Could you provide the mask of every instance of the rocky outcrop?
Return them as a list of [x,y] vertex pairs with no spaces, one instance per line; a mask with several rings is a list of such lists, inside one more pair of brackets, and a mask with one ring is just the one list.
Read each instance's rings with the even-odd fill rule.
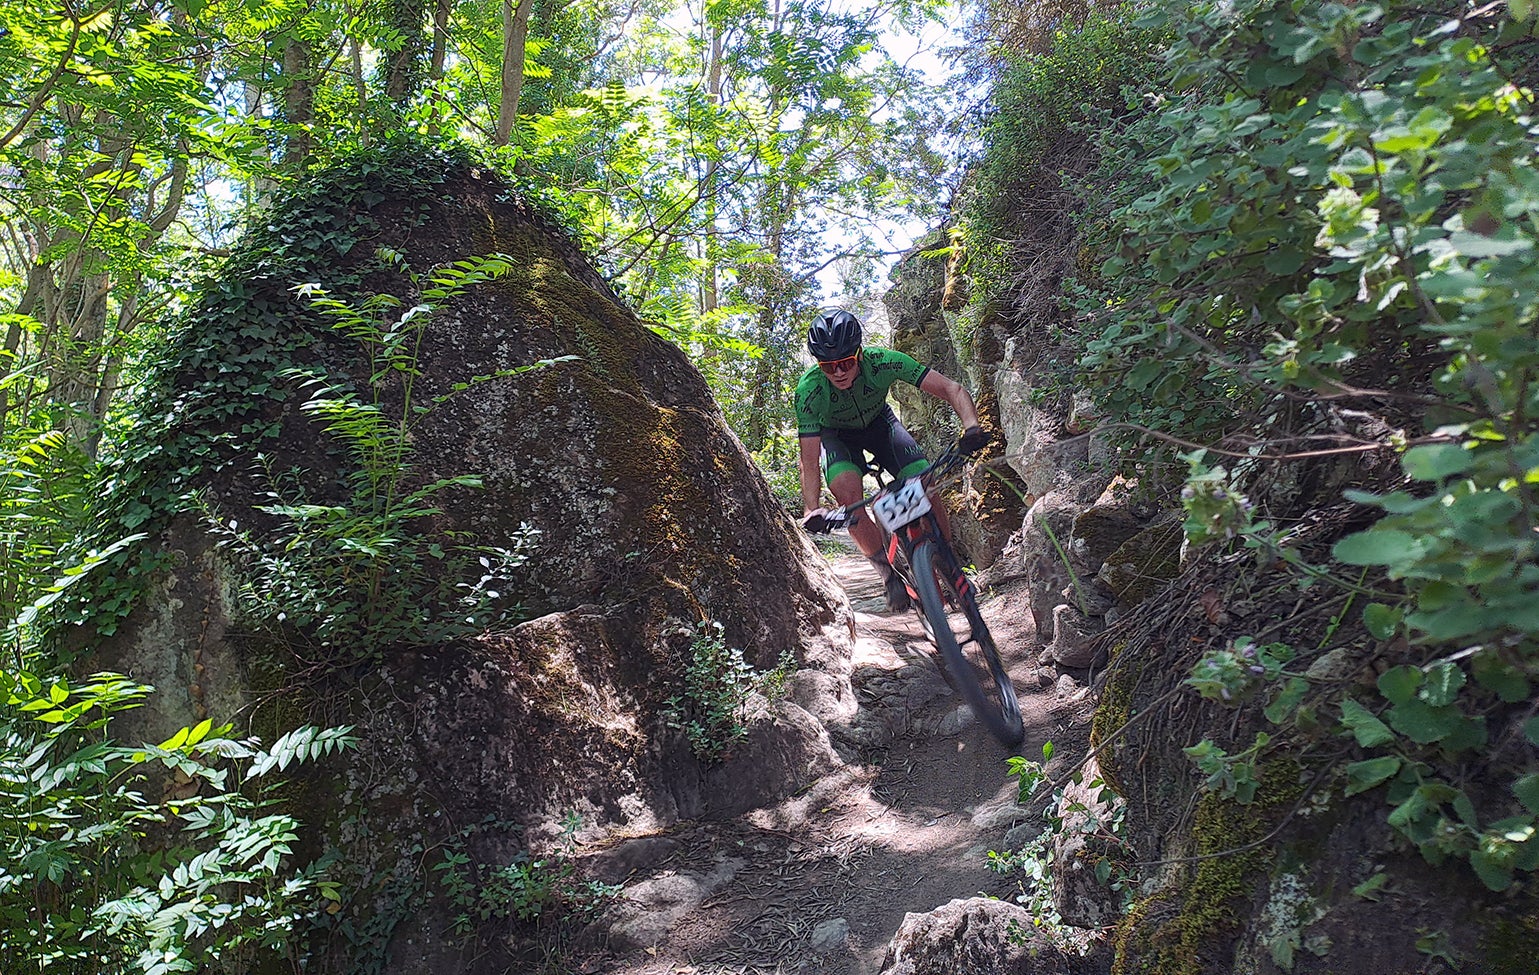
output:
[[983,898],[956,899],[926,914],[908,914],[888,948],[880,971],[882,975],[1088,975],[1094,964],[1059,947],[1038,931],[1031,914],[1020,906],[1003,901]]
[[[184,347],[218,349],[220,369],[173,363],[160,378],[166,446],[135,474],[144,502],[196,491],[201,508],[166,514],[151,541],[165,557],[151,592],[91,662],[102,668],[153,676],[161,697],[141,731],[147,738],[243,703],[240,720],[267,738],[304,720],[356,725],[361,747],[303,784],[303,818],[328,824],[358,910],[375,913],[401,882],[422,893],[398,923],[373,926],[388,971],[467,970],[442,934],[450,929],[422,852],[454,839],[492,867],[553,842],[559,820],[576,814],[584,837],[661,828],[687,817],[732,816],[800,789],[840,762],[819,722],[789,699],[761,707],[746,739],[716,764],[693,756],[671,707],[702,618],[721,621],[723,642],[763,669],[786,657],[827,700],[852,699],[848,682],[851,611],[825,564],[781,511],[685,354],[645,328],[572,244],[498,182],[453,159],[429,166],[402,163],[336,173],[298,198],[278,203],[272,226],[297,218],[330,228],[311,237],[250,240],[190,319]],[[282,527],[281,515],[260,510],[280,488],[316,505],[352,505],[356,456],[304,406],[307,388],[297,369],[343,388],[372,390],[381,413],[411,411],[410,470],[403,492],[470,475],[482,485],[431,492],[431,512],[408,526],[427,536],[426,561],[465,543],[526,552],[524,563],[496,581],[504,622],[476,634],[358,651],[336,641],[318,646],[303,627],[254,629],[233,604],[228,522],[261,536]],[[432,314],[410,369],[377,375],[365,349],[328,325],[293,289],[311,280],[342,296],[359,290],[419,301],[412,273],[492,252],[507,256],[506,272],[455,297]],[[200,445],[197,463],[155,461],[192,443]],[[385,261],[375,245],[386,241],[402,258]],[[272,326],[249,328],[253,314]]]
[[1111,886],[1111,880],[1127,871],[1125,849],[1116,836],[1116,819],[1127,802],[1104,783],[1097,762],[1092,758],[1085,762],[1076,779],[1065,786],[1055,814],[1062,824],[1054,837],[1052,879],[1054,905],[1064,924],[1085,929],[1101,929],[1118,921],[1121,909],[1119,894]]
[[[891,345],[968,387],[976,402],[983,425],[995,434],[995,442],[977,457],[981,463],[965,471],[962,480],[944,494],[953,516],[954,539],[965,560],[980,567],[992,565],[1017,527],[1025,507],[1022,487],[1006,457],[1009,447],[990,370],[978,367],[977,324],[958,318],[955,301],[958,289],[955,255],[944,252],[950,242],[945,230],[938,230],[918,241],[892,269],[893,287],[882,297],[892,331]],[[931,456],[951,444],[961,431],[949,405],[901,383],[892,392],[905,425]]]

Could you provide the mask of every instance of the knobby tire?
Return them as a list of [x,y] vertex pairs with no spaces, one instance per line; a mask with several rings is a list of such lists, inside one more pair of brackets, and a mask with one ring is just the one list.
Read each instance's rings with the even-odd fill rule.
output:
[[[1017,696],[990,634],[976,608],[975,601],[960,596],[951,577],[951,559],[941,558],[934,541],[926,540],[918,544],[913,551],[912,578],[919,595],[920,609],[927,622],[931,638],[937,647],[958,691],[973,712],[1002,744],[1012,747],[1023,741],[1024,730]],[[965,646],[957,640],[946,607],[947,595],[966,616],[971,635]]]

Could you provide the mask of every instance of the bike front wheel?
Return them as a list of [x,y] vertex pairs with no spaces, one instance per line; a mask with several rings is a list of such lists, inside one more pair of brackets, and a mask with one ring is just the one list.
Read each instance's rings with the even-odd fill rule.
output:
[[1023,741],[1024,729],[1017,695],[971,592],[953,558],[946,557],[930,539],[914,547],[912,562],[913,578],[927,627],[957,690],[975,714],[1001,743],[1012,747]]

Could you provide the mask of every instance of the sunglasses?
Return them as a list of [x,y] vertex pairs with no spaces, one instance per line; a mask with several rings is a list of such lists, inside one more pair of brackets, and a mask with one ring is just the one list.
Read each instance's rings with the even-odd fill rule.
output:
[[856,368],[860,353],[836,360],[821,361],[817,364],[826,374],[837,375]]

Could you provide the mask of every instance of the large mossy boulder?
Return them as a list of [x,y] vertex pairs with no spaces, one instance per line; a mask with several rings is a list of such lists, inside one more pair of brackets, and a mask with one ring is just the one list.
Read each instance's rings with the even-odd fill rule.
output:
[[[586,839],[659,830],[688,817],[729,816],[788,794],[838,763],[820,723],[792,697],[766,706],[744,747],[709,762],[697,758],[684,734],[683,671],[708,619],[722,623],[719,640],[762,671],[786,663],[848,686],[851,612],[826,565],[780,508],[684,353],[645,327],[572,242],[502,182],[466,160],[410,145],[353,159],[276,203],[189,312],[140,406],[150,433],[125,460],[103,515],[104,532],[148,531],[148,541],[122,564],[111,585],[138,579],[134,608],[120,619],[110,607],[76,629],[86,645],[92,623],[114,634],[92,651],[86,665],[153,676],[161,692],[134,730],[152,741],[200,718],[230,719],[267,739],[301,722],[356,725],[360,749],[297,785],[299,812],[340,856],[351,910],[368,925],[372,963],[384,971],[477,970],[508,961],[461,962],[484,947],[456,938],[429,851],[459,848],[490,869],[550,845],[564,817]],[[384,645],[350,645],[343,626],[318,639],[312,618],[265,619],[238,595],[268,596],[297,518],[360,513],[359,442],[329,429],[313,393],[346,389],[385,418],[409,417],[401,493],[424,489],[421,514],[396,522],[378,557],[398,559],[378,583],[408,624],[418,608],[435,622]],[[506,259],[500,274],[431,307],[407,368],[380,371],[378,349],[338,329],[296,288],[312,282],[356,309],[369,294],[421,303],[429,269],[493,253]],[[470,545],[520,551],[524,559],[489,584],[452,554]],[[454,626],[452,593],[480,586],[479,623]],[[774,753],[781,760],[745,767],[735,756]],[[481,485],[430,487],[463,476]],[[322,565],[289,566],[325,578]]]

